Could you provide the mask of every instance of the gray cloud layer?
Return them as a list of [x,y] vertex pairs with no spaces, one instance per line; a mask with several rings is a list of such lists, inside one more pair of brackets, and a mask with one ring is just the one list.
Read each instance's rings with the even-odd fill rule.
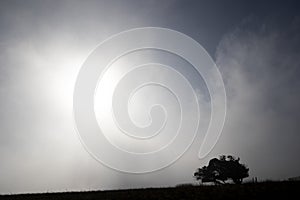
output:
[[257,24],[256,19],[250,17],[238,28],[223,38],[218,48],[216,55],[217,63],[223,73],[226,84],[228,99],[228,105],[227,126],[225,126],[223,137],[224,143],[228,145],[225,149],[234,152],[247,160],[253,175],[270,178],[275,177],[282,178],[299,175],[300,163],[297,158],[300,147],[299,123],[300,99],[300,83],[299,76],[300,72],[299,63],[300,65],[299,48],[300,41],[299,34],[299,19],[297,18],[288,24],[276,28],[269,22],[250,29],[251,25]]

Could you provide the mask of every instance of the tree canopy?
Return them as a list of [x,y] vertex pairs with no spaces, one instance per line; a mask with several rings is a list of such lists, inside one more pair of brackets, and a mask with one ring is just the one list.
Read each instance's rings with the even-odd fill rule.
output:
[[249,168],[246,167],[246,165],[239,163],[240,159],[229,155],[227,156],[223,155],[218,158],[214,158],[210,160],[208,166],[203,166],[202,168],[198,168],[194,174],[194,177],[198,180],[204,183],[207,182],[214,182],[215,184],[226,183],[227,180],[231,180],[235,183],[238,184],[242,183],[243,179],[249,176]]

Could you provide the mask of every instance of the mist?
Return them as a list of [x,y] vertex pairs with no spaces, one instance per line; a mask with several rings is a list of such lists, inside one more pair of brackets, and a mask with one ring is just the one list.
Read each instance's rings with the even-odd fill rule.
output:
[[[195,183],[193,176],[195,169],[207,164],[209,160],[222,154],[231,154],[239,157],[250,169],[250,177],[257,177],[261,180],[268,179],[286,179],[300,174],[300,162],[298,158],[300,137],[299,133],[300,93],[299,67],[300,61],[299,36],[300,18],[292,1],[282,5],[268,2],[262,3],[255,1],[251,3],[206,1],[129,1],[1,1],[0,6],[0,182],[0,193],[13,193],[34,192],[131,188],[174,186],[181,183]],[[170,28],[181,32],[191,37],[201,44],[215,61],[222,75],[227,95],[227,112],[225,124],[221,136],[212,151],[204,158],[199,160],[197,156],[203,135],[197,135],[190,149],[174,164],[164,169],[151,173],[137,175],[118,172],[103,165],[92,158],[84,148],[76,132],[73,116],[73,92],[76,79],[82,65],[90,53],[98,44],[114,34],[133,28],[150,26]],[[201,81],[194,83],[201,104],[206,108],[207,98],[206,89]],[[162,72],[156,75],[165,76]],[[203,116],[209,116],[205,111]]]

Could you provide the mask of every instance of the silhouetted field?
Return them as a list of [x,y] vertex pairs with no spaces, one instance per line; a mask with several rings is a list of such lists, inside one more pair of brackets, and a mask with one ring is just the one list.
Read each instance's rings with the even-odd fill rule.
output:
[[52,193],[32,194],[6,195],[0,195],[0,199],[19,200],[72,200],[70,199],[79,200],[108,200],[133,199],[146,200],[171,199],[173,200],[178,199],[182,200],[187,199],[238,199],[282,199],[280,198],[289,199],[299,199],[300,193],[300,182],[294,181],[286,182],[272,182],[250,183],[239,185],[231,185],[231,184],[215,186],[184,186],[172,188],[153,188],[141,189],[119,190],[103,191],[81,192]]

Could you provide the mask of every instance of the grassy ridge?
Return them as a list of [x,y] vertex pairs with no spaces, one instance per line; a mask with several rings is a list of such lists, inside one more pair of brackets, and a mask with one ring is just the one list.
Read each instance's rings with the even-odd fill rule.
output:
[[231,185],[209,186],[186,186],[171,188],[154,188],[140,189],[120,190],[104,191],[82,192],[51,193],[31,194],[7,195],[0,195],[0,199],[19,200],[72,200],[70,199],[79,200],[105,200],[136,199],[143,200],[174,199],[216,199],[270,199],[274,198],[279,199],[283,198],[286,199],[298,199],[300,195],[300,182],[292,181],[290,182],[273,182],[251,183],[240,185]]

